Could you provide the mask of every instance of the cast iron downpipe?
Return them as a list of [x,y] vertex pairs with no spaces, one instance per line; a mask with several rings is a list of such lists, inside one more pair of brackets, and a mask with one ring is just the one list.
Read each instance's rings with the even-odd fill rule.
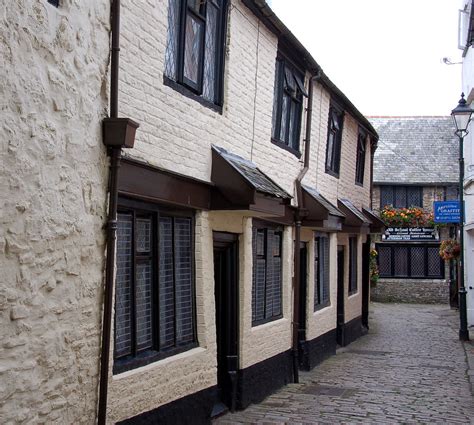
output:
[[306,129],[305,140],[304,165],[295,181],[295,187],[297,198],[297,207],[294,215],[295,225],[294,257],[293,308],[292,350],[293,366],[293,383],[299,383],[299,360],[298,356],[299,334],[300,295],[300,284],[301,266],[300,262],[301,222],[304,211],[302,187],[301,182],[309,168],[310,145],[311,139],[312,113],[313,91],[313,82],[318,80],[322,74],[319,70],[317,74],[312,76],[309,80],[308,99]]
[[[110,156],[110,169],[108,186],[109,194],[108,217],[106,235],[107,240],[106,243],[106,261],[103,318],[102,342],[100,368],[99,400],[98,413],[98,425],[105,425],[106,421],[108,383],[112,315],[113,305],[113,288],[116,252],[117,223],[118,179],[118,170],[120,166],[121,152],[121,147],[108,148],[108,153]],[[118,87],[119,65],[119,56],[120,46],[119,42],[120,28],[120,0],[112,0],[111,7],[111,31],[112,35],[111,46],[111,77],[110,100],[110,118],[118,118]]]

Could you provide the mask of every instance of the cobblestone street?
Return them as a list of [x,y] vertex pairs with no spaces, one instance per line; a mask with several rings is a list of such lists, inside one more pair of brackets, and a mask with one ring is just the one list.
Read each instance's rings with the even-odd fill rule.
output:
[[474,346],[467,343],[464,348],[458,339],[458,314],[447,306],[395,304],[371,304],[370,333],[340,351],[310,372],[300,372],[300,384],[290,384],[259,404],[251,406],[243,412],[228,414],[215,421],[214,425],[243,424],[256,423],[260,424],[369,423],[385,424],[396,423],[412,424],[417,423],[432,423],[465,424],[474,423],[474,401],[469,380],[474,378],[472,370],[468,370],[468,357],[472,360]]

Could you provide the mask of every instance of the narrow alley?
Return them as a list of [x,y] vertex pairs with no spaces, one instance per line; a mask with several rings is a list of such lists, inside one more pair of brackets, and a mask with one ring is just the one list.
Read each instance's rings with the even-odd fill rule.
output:
[[301,372],[300,384],[290,384],[258,405],[251,406],[243,412],[228,414],[215,421],[215,425],[245,424],[254,423],[262,424],[367,423],[387,424],[392,423],[429,423],[468,424],[474,422],[474,401],[471,384],[474,377],[468,369],[468,355],[472,359],[474,346],[466,343],[466,350],[458,339],[458,314],[446,306],[434,305],[386,304],[371,304],[370,333],[343,349],[310,372]]

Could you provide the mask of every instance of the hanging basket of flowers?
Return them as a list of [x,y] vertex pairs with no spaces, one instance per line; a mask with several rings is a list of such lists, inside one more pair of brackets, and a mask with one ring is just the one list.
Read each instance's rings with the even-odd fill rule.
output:
[[456,259],[459,257],[461,251],[460,249],[460,245],[456,240],[452,239],[447,239],[449,240],[445,240],[441,243],[439,253],[441,258],[446,261]]

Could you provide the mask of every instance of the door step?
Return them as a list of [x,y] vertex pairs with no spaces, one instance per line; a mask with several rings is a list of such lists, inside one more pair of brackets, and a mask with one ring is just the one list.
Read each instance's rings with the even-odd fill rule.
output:
[[211,413],[211,418],[213,419],[223,415],[229,411],[228,407],[223,403],[219,401],[220,402],[215,403],[213,407],[213,409]]

